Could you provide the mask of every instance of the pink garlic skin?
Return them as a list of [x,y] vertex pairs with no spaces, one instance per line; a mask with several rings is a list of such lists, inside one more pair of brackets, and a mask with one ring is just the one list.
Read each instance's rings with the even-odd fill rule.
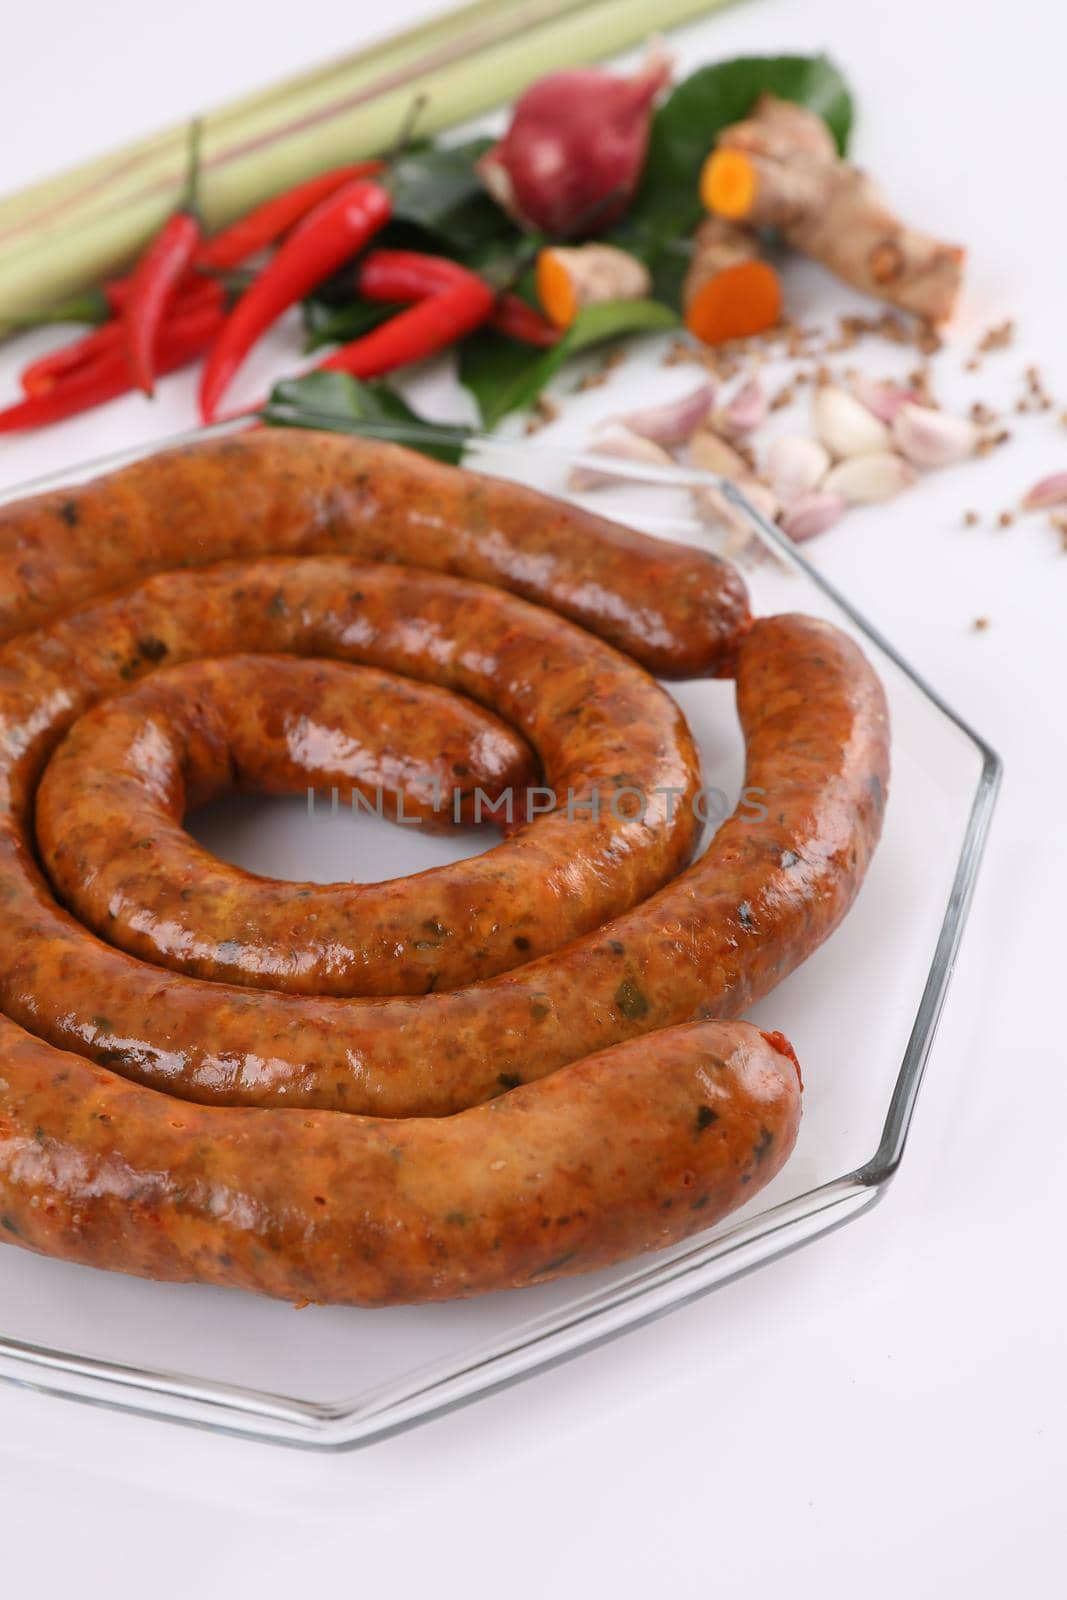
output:
[[1067,472],[1061,472],[1042,479],[1028,491],[1022,502],[1025,509],[1042,509],[1067,504]]
[[[605,426],[591,438],[588,451],[590,455],[613,457],[629,463],[671,467],[675,465],[672,457],[656,443],[635,433],[618,421]],[[568,487],[575,492],[584,492],[622,482],[634,482],[633,478],[625,474],[613,474],[610,470],[579,464],[571,469],[568,480]]]
[[633,433],[666,447],[682,445],[687,442],[706,419],[714,404],[715,390],[711,384],[702,384],[697,389],[672,401],[659,405],[642,409],[619,418],[618,423]]
[[855,397],[880,421],[891,425],[902,406],[911,403],[921,404],[921,397],[916,391],[890,382],[872,379],[861,373],[852,378],[851,389]]
[[973,455],[977,441],[977,429],[971,421],[931,408],[907,402],[898,410],[892,422],[891,429],[896,447],[907,460],[919,467],[934,468],[955,464]]
[[646,155],[653,100],[671,78],[671,60],[653,53],[639,75],[627,80],[595,69],[578,69],[553,73],[535,83],[518,99],[509,129],[501,141],[478,161],[478,171],[491,195],[522,225],[560,239],[599,234],[625,212],[637,189]]
[[715,414],[714,423],[716,430],[727,438],[738,438],[759,428],[766,420],[769,414],[769,402],[764,387],[756,376],[745,382],[726,405]]
[[825,491],[815,491],[799,497],[786,511],[781,522],[782,531],[795,542],[800,543],[817,536],[832,527],[844,514],[849,505],[842,495]]

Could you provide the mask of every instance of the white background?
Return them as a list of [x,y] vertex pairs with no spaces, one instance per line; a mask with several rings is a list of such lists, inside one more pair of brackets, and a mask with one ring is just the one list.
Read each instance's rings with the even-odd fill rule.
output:
[[[90,1410],[10,1388],[0,1389],[0,1580],[4,1592],[56,1596],[73,1585],[111,1595],[274,1597],[340,1592],[527,1596],[597,1594],[916,1595],[1062,1592],[1065,1360],[1063,1210],[1067,1066],[1063,1017],[1062,813],[1067,761],[1063,725],[1067,556],[1041,516],[994,532],[991,517],[1043,473],[1067,469],[1067,427],[1049,418],[1021,420],[1016,445],[996,458],[928,480],[911,498],[854,519],[820,542],[817,561],[1006,759],[1008,782],[904,1166],[882,1207],[849,1228],[601,1351],[415,1432],[349,1457],[315,1458]],[[913,218],[971,246],[970,302],[940,367],[946,399],[1009,399],[1032,358],[1067,409],[1062,12],[1042,0],[992,9],[956,0],[761,0],[715,17],[684,36],[686,64],[740,50],[828,49],[845,65],[861,104],[855,154],[877,171]],[[7,16],[0,146],[0,191],[429,12],[433,4],[397,0],[380,15],[338,0],[187,0],[176,8],[129,0],[36,0]],[[139,398],[28,443],[0,442],[2,483],[190,422],[188,385],[177,381],[151,411]],[[1020,319],[1020,345],[967,379],[961,368],[981,328],[1010,311]],[[796,290],[817,311],[836,305],[829,280],[800,273]],[[0,350],[0,391],[12,391],[15,354]],[[981,509],[986,525],[964,532],[961,511]],[[655,371],[663,393],[679,387],[678,371]]]

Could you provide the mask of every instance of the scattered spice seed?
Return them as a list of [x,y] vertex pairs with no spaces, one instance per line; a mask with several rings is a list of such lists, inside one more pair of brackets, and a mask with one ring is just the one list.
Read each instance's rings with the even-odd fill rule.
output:
[[929,405],[933,403],[932,398],[931,373],[929,366],[923,365],[912,370],[906,377],[906,382],[916,393],[922,403]]
[[978,632],[985,632],[990,626],[990,618],[986,616],[980,616],[975,618],[972,624],[973,631]]
[[978,345],[979,352],[986,353],[1009,347],[1014,341],[1016,329],[1014,320],[1008,319],[1002,323],[989,328],[983,336]]
[[[937,330],[889,310],[867,316],[840,316],[831,327],[802,325],[787,318],[773,328],[708,350],[680,337],[672,339],[661,356],[661,365],[691,364],[721,384],[737,377],[751,382],[768,361],[791,363],[766,401],[767,412],[782,412],[796,403],[806,388],[821,391],[856,377],[857,385],[865,381],[862,370],[853,366],[830,365],[827,358],[856,348],[871,339],[917,352],[921,359],[905,376],[884,381],[887,387],[906,385],[915,404],[940,412],[934,393],[936,356],[945,348]],[[1003,425],[1002,411],[978,398],[965,409],[970,424],[979,432],[974,453],[983,458],[1011,441],[1013,432]],[[1060,409],[1045,387],[1039,364],[1033,362],[1022,368],[1022,391],[1015,396],[1014,409],[1017,415],[1054,411],[1060,424],[1067,428],[1067,409]],[[1010,347],[1016,340],[1016,325],[1011,318],[987,328],[964,365],[966,372],[981,371],[985,354]],[[600,387],[627,352],[619,347],[575,384],[575,393]],[[972,507],[961,512],[962,527],[974,529],[991,520],[996,528],[1008,529],[1017,521],[1014,510],[994,512],[991,519]],[[543,400],[528,427],[531,432],[555,419],[559,408]],[[752,480],[761,481],[762,449],[758,463],[751,449],[739,447]],[[1067,517],[1052,523],[1067,548]]]
[[668,367],[692,360],[693,356],[692,349],[687,342],[679,338],[674,338],[669,343],[662,357],[661,364]]
[[546,396],[542,395],[534,402],[534,414],[528,421],[525,428],[525,433],[530,436],[557,419],[560,413],[560,408],[558,404]]

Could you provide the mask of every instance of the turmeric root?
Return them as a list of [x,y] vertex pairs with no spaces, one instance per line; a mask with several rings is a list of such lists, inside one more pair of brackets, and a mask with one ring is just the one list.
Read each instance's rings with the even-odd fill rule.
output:
[[539,252],[536,263],[536,287],[538,300],[549,319],[559,328],[568,328],[582,308],[605,301],[642,299],[652,290],[651,274],[642,262],[624,250],[607,244],[590,243],[573,247],[547,247]]
[[712,215],[735,223],[779,229],[787,244],[821,263],[850,285],[933,323],[951,316],[961,284],[964,250],[908,227],[891,211],[874,179],[839,158],[830,132],[820,117],[803,107],[765,93],[749,118],[723,131],[701,174],[701,198]]
[[716,217],[710,217],[701,224],[694,237],[694,255],[682,288],[686,327],[703,343],[715,344],[760,333],[775,325],[781,317],[782,298],[780,281],[774,269],[759,257],[757,240],[751,232]]

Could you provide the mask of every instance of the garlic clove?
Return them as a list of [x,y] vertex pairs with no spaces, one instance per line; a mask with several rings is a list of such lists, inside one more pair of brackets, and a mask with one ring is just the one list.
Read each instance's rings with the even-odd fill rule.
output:
[[782,501],[789,502],[815,489],[831,468],[831,459],[825,447],[816,439],[799,435],[784,435],[775,440],[768,451],[765,464],[765,472],[770,485]]
[[714,421],[717,431],[729,438],[738,438],[757,429],[765,422],[769,413],[769,404],[766,392],[759,377],[752,377],[741,386],[726,405],[715,413]]
[[768,521],[776,521],[782,509],[780,500],[773,490],[758,480],[750,477],[738,481],[737,485],[753,508]]
[[977,441],[977,430],[972,421],[908,401],[897,412],[892,423],[893,438],[899,452],[916,466],[932,468],[957,463],[973,455]]
[[642,409],[617,419],[620,424],[631,432],[663,446],[680,445],[685,443],[708,417],[715,400],[715,388],[709,383],[703,383],[693,391],[667,403]]
[[692,504],[701,522],[712,528],[725,528],[736,534],[751,532],[750,525],[742,512],[728,500],[720,489],[713,485],[701,485],[691,490]]
[[1067,503],[1067,472],[1060,472],[1040,480],[1027,493],[1022,502],[1025,509],[1040,509],[1057,506]]
[[[694,506],[702,520],[711,526],[725,527],[734,533],[754,535],[754,530],[743,509],[735,505],[716,485],[701,485],[691,491]],[[767,486],[752,478],[743,478],[736,483],[754,509],[771,522],[779,515],[780,505],[777,498]]]
[[[615,458],[632,463],[671,467],[675,465],[672,457],[656,443],[633,432],[619,423],[612,423],[597,431],[590,440],[588,454]],[[575,492],[586,492],[596,488],[630,480],[627,475],[613,474],[610,469],[578,464],[572,468],[568,477],[568,487]]]
[[813,424],[816,435],[833,457],[843,459],[889,451],[892,443],[889,429],[851,394],[833,385],[824,385],[817,389],[813,403]]
[[909,403],[921,403],[921,398],[917,391],[894,383],[888,380],[875,380],[864,374],[856,374],[851,381],[851,389],[853,394],[867,410],[884,423],[890,426],[902,406]]
[[840,494],[821,490],[802,495],[787,508],[781,523],[783,532],[795,542],[799,543],[825,532],[839,520],[848,508],[848,501]]
[[849,505],[868,504],[889,499],[914,483],[917,476],[912,466],[901,457],[890,452],[875,452],[840,461],[823,480],[822,489],[827,493],[841,495]]
[[707,427],[696,430],[689,440],[690,458],[693,466],[700,470],[738,481],[748,475],[749,469],[744,460],[731,444]]

